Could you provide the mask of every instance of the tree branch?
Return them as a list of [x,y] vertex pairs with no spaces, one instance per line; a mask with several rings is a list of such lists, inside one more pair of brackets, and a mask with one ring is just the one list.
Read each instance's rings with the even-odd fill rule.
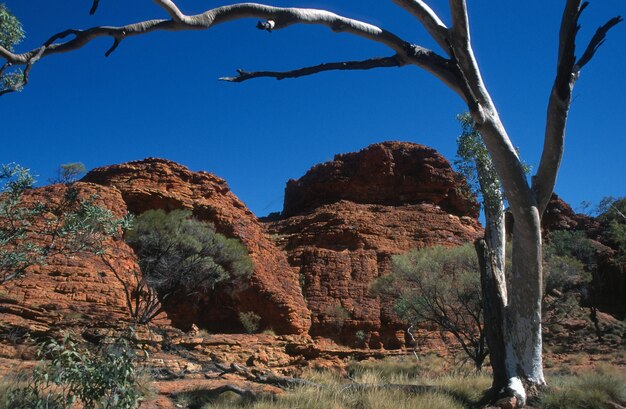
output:
[[433,10],[422,0],[393,0],[396,4],[404,9],[417,18],[422,24],[431,36],[447,54],[449,50],[447,39],[449,31],[447,27]]
[[593,57],[601,45],[605,42],[608,31],[612,28],[624,20],[621,16],[616,16],[611,19],[605,24],[597,29],[597,30],[587,47],[585,51],[574,67],[577,71],[581,70]]
[[[68,30],[55,35],[40,48],[21,54],[15,54],[0,46],[0,57],[14,65],[31,65],[34,57],[40,58],[53,54],[72,51],[81,48],[96,38],[108,36],[114,38],[114,44],[107,52],[107,56],[117,47],[122,39],[155,31],[205,30],[222,23],[243,18],[259,18],[267,21],[261,25],[264,29],[270,26],[274,30],[285,28],[295,24],[308,24],[325,26],[336,32],[350,33],[387,46],[397,53],[397,57],[427,70],[439,78],[450,88],[462,95],[457,79],[446,59],[427,49],[411,44],[392,33],[370,24],[338,15],[324,10],[274,7],[253,3],[240,3],[211,9],[200,14],[190,16],[183,14],[171,0],[155,0],[155,2],[168,12],[172,20],[151,20],[119,27],[102,26],[83,30]],[[59,43],[55,42],[72,34],[74,39]]]
[[597,30],[580,59],[576,63],[576,37],[580,28],[579,21],[581,14],[589,3],[578,0],[568,0],[565,7],[561,23],[559,38],[559,50],[556,76],[549,99],[543,149],[541,158],[537,173],[533,179],[533,189],[535,193],[540,215],[542,215],[552,195],[563,154],[565,137],[565,129],[574,86],[579,76],[580,71],[593,57],[600,46],[604,43],[608,31],[623,20],[619,15],[611,19]]
[[282,72],[268,71],[249,72],[239,69],[237,71],[239,76],[231,77],[222,77],[218,80],[232,82],[242,82],[254,78],[265,77],[276,78],[278,81],[286,78],[296,78],[311,75],[322,72],[336,70],[365,70],[383,67],[399,67],[403,65],[402,60],[397,56],[374,58],[361,61],[333,62]]
[[456,40],[469,44],[470,40],[469,21],[468,17],[466,0],[449,0],[451,17],[452,17],[452,26],[451,31]]
[[100,0],[93,0],[93,3],[89,13],[90,15],[94,15],[97,10],[99,3]]

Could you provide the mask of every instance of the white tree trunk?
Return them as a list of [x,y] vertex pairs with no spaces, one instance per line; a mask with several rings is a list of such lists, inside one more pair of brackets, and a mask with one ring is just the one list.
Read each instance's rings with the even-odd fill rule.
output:
[[[539,211],[535,206],[528,210],[527,217],[523,220],[514,219],[513,236],[512,266],[508,284],[509,294],[506,317],[506,330],[505,343],[507,351],[507,370],[513,386],[519,386],[518,380],[530,385],[541,386],[545,385],[542,362],[541,305],[543,290],[542,263],[542,242]],[[523,395],[518,397],[523,399]]]

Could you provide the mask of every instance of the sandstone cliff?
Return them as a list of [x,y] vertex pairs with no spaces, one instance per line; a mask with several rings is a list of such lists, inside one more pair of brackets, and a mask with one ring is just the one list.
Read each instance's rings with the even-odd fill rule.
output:
[[[132,271],[137,269],[134,253],[121,239],[108,238],[102,243],[108,254],[115,254],[116,262],[122,272],[117,278],[102,260],[91,251],[74,254],[58,254],[47,260],[46,265],[30,267],[23,278],[13,280],[4,284],[0,290],[0,337],[7,341],[13,341],[0,346],[0,356],[13,356],[16,352],[14,348],[24,335],[36,336],[66,328],[80,328],[92,326],[107,327],[116,326],[119,321],[126,319],[128,315],[124,288],[124,284],[132,282]],[[88,183],[75,183],[80,198],[95,198],[95,204],[109,209],[118,217],[122,217],[126,212],[126,206],[118,190],[114,188],[100,186]],[[53,185],[27,192],[23,199],[24,203],[59,202],[65,194],[67,187],[63,185]],[[36,241],[42,238],[30,235],[27,239]]]
[[87,174],[82,180],[117,188],[130,212],[136,214],[152,209],[190,209],[197,218],[214,224],[219,233],[239,239],[247,248],[254,265],[254,270],[250,278],[238,281],[227,287],[214,297],[207,299],[202,304],[191,304],[185,299],[168,300],[165,304],[167,314],[175,326],[187,330],[194,324],[217,332],[242,330],[237,316],[239,311],[254,311],[262,317],[261,326],[282,333],[306,333],[310,325],[309,313],[300,288],[297,274],[291,269],[284,254],[274,246],[255,217],[239,199],[232,193],[224,180],[205,172],[192,172],[183,166],[170,161],[159,159],[145,159],[145,160],[95,169]]
[[482,228],[476,219],[477,207],[475,202],[460,195],[465,183],[452,169],[448,161],[432,149],[413,143],[386,142],[369,146],[359,152],[336,156],[334,161],[315,166],[300,179],[288,181],[285,197],[285,209],[282,219],[268,222],[268,229],[289,256],[289,261],[299,272],[304,295],[311,313],[311,335],[331,338],[351,345],[398,347],[404,344],[404,329],[394,317],[390,306],[369,293],[369,286],[376,278],[391,271],[391,256],[411,249],[437,245],[454,246],[473,240],[482,235]]

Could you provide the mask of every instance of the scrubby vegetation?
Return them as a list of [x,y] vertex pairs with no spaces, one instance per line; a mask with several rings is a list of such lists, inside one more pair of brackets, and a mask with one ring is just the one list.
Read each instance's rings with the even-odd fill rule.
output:
[[0,284],[22,276],[28,267],[43,262],[48,258],[55,255],[70,256],[85,251],[100,253],[102,243],[106,238],[118,235],[128,226],[130,220],[126,217],[118,218],[109,210],[97,205],[97,196],[81,196],[79,189],[73,184],[73,180],[65,179],[65,190],[59,199],[47,191],[41,191],[37,200],[27,200],[26,195],[33,187],[35,179],[30,170],[16,164],[0,166]]
[[393,273],[383,277],[375,282],[372,289],[377,293],[395,300],[394,309],[404,321],[411,324],[427,324],[434,325],[453,336],[466,354],[474,363],[476,369],[481,369],[488,352],[485,336],[482,309],[483,310],[478,260],[474,249],[470,244],[460,247],[452,248],[436,247],[411,251],[393,258]]
[[137,368],[135,352],[126,341],[121,340],[94,353],[79,346],[67,335],[59,342],[51,340],[41,345],[39,352],[40,361],[33,369],[20,372],[3,380],[1,390],[0,409],[69,409],[81,406],[86,409],[136,409],[145,393],[145,386],[141,382],[140,373]]
[[160,312],[159,302],[171,297],[183,295],[190,297],[210,294],[216,286],[234,277],[249,275],[252,270],[252,263],[245,247],[238,240],[229,238],[217,232],[212,224],[202,222],[194,218],[190,211],[175,210],[168,213],[162,210],[149,210],[136,217],[132,228],[126,232],[125,240],[135,250],[141,272],[137,287],[127,295],[135,302],[129,302],[130,306],[139,306],[131,309],[131,314],[138,322],[147,323]]

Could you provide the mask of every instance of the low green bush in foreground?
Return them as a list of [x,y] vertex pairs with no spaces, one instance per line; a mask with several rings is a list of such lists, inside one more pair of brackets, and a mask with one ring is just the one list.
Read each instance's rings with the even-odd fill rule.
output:
[[81,407],[85,409],[133,409],[138,407],[145,393],[139,381],[140,375],[136,368],[134,351],[125,341],[120,341],[103,349],[99,354],[80,348],[67,336],[61,342],[49,341],[40,348],[41,361],[29,371],[25,371],[4,378],[0,384],[0,409],[68,409]]

